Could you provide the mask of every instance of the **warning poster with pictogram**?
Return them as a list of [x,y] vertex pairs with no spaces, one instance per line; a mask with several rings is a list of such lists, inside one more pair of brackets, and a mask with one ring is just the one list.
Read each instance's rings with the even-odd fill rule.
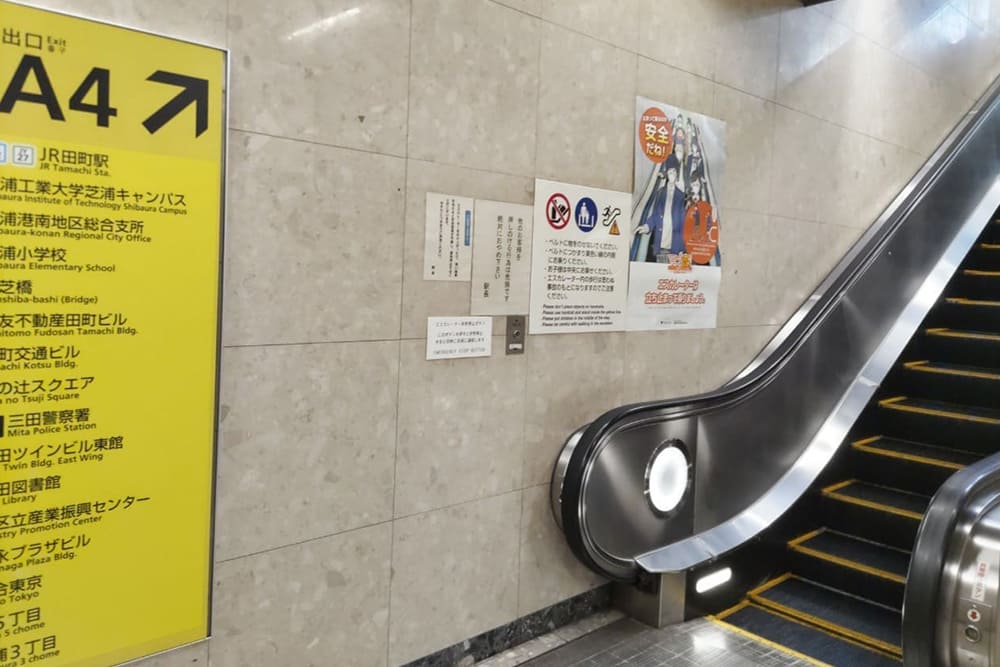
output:
[[726,126],[723,121],[637,96],[633,199],[627,231],[630,265],[627,328],[633,330],[715,328],[722,261],[720,238],[722,223],[720,212],[721,188],[726,159],[725,138]]
[[631,206],[631,194],[544,180],[536,180],[535,192],[529,334],[624,331],[628,276],[628,217]]

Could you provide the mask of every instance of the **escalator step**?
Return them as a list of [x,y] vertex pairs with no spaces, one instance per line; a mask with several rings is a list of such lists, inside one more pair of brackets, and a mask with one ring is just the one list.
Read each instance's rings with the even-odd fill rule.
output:
[[1000,292],[1000,270],[989,270],[966,268],[956,273],[952,279],[947,289],[948,293],[958,293],[973,298],[991,298]]
[[970,328],[984,329],[993,332],[1000,331],[1000,301],[967,298],[963,297],[948,297],[940,301],[934,308],[927,319],[928,323],[940,326],[965,329]]
[[789,541],[789,546],[792,550],[851,569],[881,577],[899,583],[905,583],[910,557],[909,552],[855,537],[824,528],[822,528]]
[[748,597],[755,603],[835,634],[894,655],[901,656],[901,613],[899,612],[791,575],[785,574],[750,592]]
[[960,364],[967,364],[1000,369],[1000,334],[970,329],[965,330],[947,327],[933,327],[924,330],[922,334],[911,347],[913,353],[921,358],[934,359],[938,361]]
[[896,368],[891,383],[885,383],[883,387],[894,387],[893,391],[934,400],[944,399],[950,402],[1000,409],[1000,368],[990,368],[939,361],[920,360],[906,362]]
[[856,480],[848,480],[824,488],[821,494],[830,498],[918,521],[922,519],[923,513],[931,500],[926,496]]
[[961,450],[935,446],[880,436],[868,438],[851,443],[853,449],[867,453],[957,471],[981,458],[978,454]]
[[963,268],[971,268],[987,270],[1000,268],[1000,244],[996,243],[978,243],[972,249],[969,254],[962,263]]
[[940,446],[954,444],[967,451],[992,452],[1000,434],[1000,410],[921,399],[904,396],[896,396],[878,401],[880,411],[878,425],[880,431],[890,436],[905,440],[914,440]]
[[756,605],[746,602],[709,619],[723,626],[749,635],[754,639],[787,653],[791,653],[807,662],[838,667],[899,667],[899,660],[862,646]]

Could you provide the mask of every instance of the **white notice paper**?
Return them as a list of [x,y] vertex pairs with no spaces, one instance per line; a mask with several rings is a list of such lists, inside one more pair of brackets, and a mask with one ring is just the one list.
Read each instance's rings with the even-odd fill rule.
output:
[[431,360],[491,356],[492,317],[428,317],[426,359]]
[[472,240],[473,228],[473,199],[469,198],[428,192],[426,198],[424,280],[447,281],[469,281],[471,277]]
[[530,334],[624,331],[628,281],[630,193],[613,191],[536,179],[535,194],[529,328]]
[[472,315],[514,315],[528,313],[532,225],[532,206],[476,199],[472,274],[471,311]]

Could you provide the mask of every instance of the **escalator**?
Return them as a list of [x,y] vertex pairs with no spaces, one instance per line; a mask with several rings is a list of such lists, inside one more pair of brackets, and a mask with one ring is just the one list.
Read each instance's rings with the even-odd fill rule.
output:
[[712,619],[830,665],[872,666],[897,664],[902,657],[901,630],[904,586],[918,527],[934,493],[953,473],[1000,449],[1000,221],[999,217],[989,224],[859,419],[842,450],[829,469],[800,502],[808,516],[770,538],[787,570],[752,590],[736,605]]
[[622,606],[656,626],[703,616],[815,664],[858,667],[904,664],[908,667],[1000,666],[1000,80],[996,81],[891,204],[746,369],[726,385],[702,395],[627,405],[611,410],[574,432],[566,441],[552,471],[552,513],[578,561],[616,583]]

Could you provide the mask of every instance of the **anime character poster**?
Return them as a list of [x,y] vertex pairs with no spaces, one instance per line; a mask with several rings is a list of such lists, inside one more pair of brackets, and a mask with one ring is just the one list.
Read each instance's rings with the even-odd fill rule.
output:
[[630,225],[630,274],[626,325],[628,330],[715,328],[723,256],[720,240],[723,223],[720,212],[721,189],[726,159],[725,122],[659,102],[637,96],[633,196]]

